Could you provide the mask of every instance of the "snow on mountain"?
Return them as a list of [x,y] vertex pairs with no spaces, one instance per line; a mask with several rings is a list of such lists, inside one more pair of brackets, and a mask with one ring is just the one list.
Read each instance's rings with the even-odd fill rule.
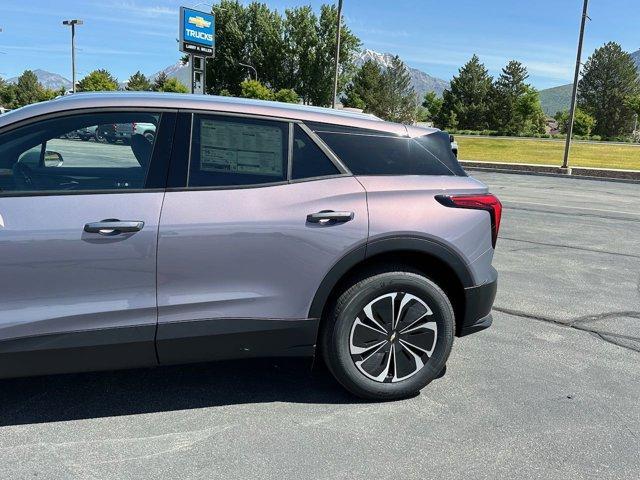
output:
[[[449,87],[449,81],[434,77],[421,70],[411,67],[407,65],[411,78],[411,82],[419,98],[422,98],[426,92],[435,91],[438,96],[442,96],[443,91]],[[387,68],[391,63],[393,55],[389,53],[381,53],[368,49],[364,49],[358,56],[355,61],[356,65],[360,66],[371,59],[383,68]]]
[[155,80],[160,73],[165,73],[168,77],[173,78],[177,78],[180,82],[186,86],[190,85],[191,80],[190,75],[190,69],[188,64],[183,64],[182,61],[179,61],[174,64],[169,66],[162,70],[154,74],[150,77],[152,81]]

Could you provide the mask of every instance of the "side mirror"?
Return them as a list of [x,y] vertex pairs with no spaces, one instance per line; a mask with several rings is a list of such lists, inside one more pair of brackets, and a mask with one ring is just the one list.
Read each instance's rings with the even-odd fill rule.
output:
[[62,155],[60,153],[53,151],[46,151],[44,157],[44,167],[61,167],[64,162]]
[[454,135],[451,135],[450,133],[449,138],[451,143],[452,143],[456,140],[455,139]]

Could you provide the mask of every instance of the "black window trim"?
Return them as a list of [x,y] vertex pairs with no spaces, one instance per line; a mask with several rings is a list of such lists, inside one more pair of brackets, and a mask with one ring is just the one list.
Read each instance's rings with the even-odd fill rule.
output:
[[[140,112],[161,114],[160,124],[162,124],[165,113],[177,115],[179,109],[162,107],[133,106],[101,107],[86,107],[46,113],[15,122],[0,128],[0,135],[28,126],[52,119],[96,113],[135,113]],[[159,187],[128,189],[97,189],[77,190],[13,191],[0,191],[0,198],[40,197],[57,196],[92,195],[150,193],[157,193],[166,191],[165,186]],[[148,179],[155,162],[156,145],[155,143],[145,184]],[[163,168],[168,169],[170,151],[164,162]],[[174,130],[171,134],[171,146],[173,146],[173,138],[175,134],[175,120],[173,126]]]
[[[227,190],[268,187],[354,176],[351,172],[327,145],[302,120],[264,115],[202,109],[178,109],[178,115],[185,114],[189,116],[189,131],[187,135],[188,146],[178,147],[178,153],[181,147],[187,156],[187,172],[182,181],[169,178],[166,190],[168,192],[201,191]],[[188,182],[191,168],[194,125],[195,115],[226,116],[226,117],[243,118],[284,123],[288,123],[287,176],[285,180],[273,182],[237,185],[201,186],[189,186]],[[338,170],[340,173],[333,175],[327,175],[297,179],[292,179],[293,155],[293,133],[295,125],[299,126],[323,152]],[[181,162],[180,154],[172,155],[171,162]],[[175,185],[179,182],[180,186]]]

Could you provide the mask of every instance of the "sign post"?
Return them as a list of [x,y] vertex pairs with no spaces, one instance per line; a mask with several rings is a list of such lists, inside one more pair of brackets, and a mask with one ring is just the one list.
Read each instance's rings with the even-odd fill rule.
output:
[[189,61],[191,76],[191,85],[190,89],[191,93],[204,93],[206,84],[206,57],[214,57],[215,49],[215,18],[213,14],[199,11],[186,7],[180,7],[180,26],[179,35],[180,51],[189,54]]

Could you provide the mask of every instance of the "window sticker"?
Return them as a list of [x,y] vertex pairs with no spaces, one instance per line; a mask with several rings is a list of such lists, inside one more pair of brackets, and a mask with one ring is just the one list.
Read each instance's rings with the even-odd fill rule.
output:
[[283,137],[281,128],[276,127],[257,125],[247,125],[223,121],[202,119],[200,123],[200,171],[239,173],[282,176],[283,162]]

